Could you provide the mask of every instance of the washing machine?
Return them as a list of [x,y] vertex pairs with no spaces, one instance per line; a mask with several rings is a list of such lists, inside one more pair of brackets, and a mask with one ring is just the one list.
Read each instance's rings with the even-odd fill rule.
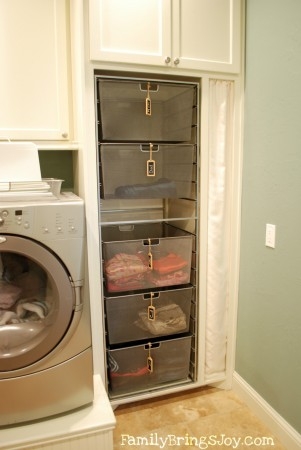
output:
[[46,418],[54,415],[66,413],[89,404],[93,401],[93,373],[89,299],[84,280],[85,250],[85,220],[83,200],[71,193],[63,193],[59,197],[26,201],[0,201],[0,427]]

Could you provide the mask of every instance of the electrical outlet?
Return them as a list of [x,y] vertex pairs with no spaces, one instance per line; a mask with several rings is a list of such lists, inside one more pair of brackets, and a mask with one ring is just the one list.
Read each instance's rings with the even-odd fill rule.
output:
[[265,241],[265,245],[268,247],[275,248],[276,226],[277,225],[271,224],[266,224],[266,230]]

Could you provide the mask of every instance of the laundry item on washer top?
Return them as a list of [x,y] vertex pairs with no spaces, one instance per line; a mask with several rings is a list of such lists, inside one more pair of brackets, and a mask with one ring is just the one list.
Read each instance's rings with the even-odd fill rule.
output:
[[155,320],[149,320],[149,315],[147,311],[143,310],[138,313],[139,319],[135,323],[138,327],[146,331],[148,331],[152,334],[157,336],[170,334],[177,333],[181,331],[186,329],[187,325],[186,320],[186,316],[182,310],[178,305],[174,303],[170,303],[161,307],[156,307]]
[[1,159],[0,172],[0,178],[1,182],[24,182],[41,181],[41,174],[38,150],[38,148],[34,143],[28,142],[0,142],[0,155]]
[[174,182],[164,178],[162,178],[157,181],[152,183],[144,184],[139,184],[120,186],[115,189],[115,198],[139,198],[141,199],[146,198],[162,198],[177,197],[177,191],[176,186]]

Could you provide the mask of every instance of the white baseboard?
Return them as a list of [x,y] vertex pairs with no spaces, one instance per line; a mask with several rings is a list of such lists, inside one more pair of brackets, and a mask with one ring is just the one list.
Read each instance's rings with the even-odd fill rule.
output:
[[286,448],[290,450],[300,450],[301,446],[301,435],[274,410],[239,374],[234,371],[233,378],[232,389],[269,428]]

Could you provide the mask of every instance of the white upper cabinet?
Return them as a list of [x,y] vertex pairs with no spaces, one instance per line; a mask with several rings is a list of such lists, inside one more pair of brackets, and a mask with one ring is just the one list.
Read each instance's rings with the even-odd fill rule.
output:
[[90,0],[90,58],[96,61],[141,64],[171,67],[178,67],[184,69],[207,70],[235,73],[240,71],[241,13],[241,0],[103,0]]
[[91,59],[105,61],[157,65],[162,65],[168,56],[170,59],[171,45],[171,0],[90,0],[90,29]]
[[69,97],[67,37],[67,13],[65,0],[0,0],[0,63],[1,67],[0,76],[0,139],[49,140],[69,140]]
[[178,63],[180,67],[191,69],[197,69],[213,71],[234,72],[240,72],[241,26],[241,0],[177,0],[172,3],[173,21],[173,36],[172,41],[173,57]]

